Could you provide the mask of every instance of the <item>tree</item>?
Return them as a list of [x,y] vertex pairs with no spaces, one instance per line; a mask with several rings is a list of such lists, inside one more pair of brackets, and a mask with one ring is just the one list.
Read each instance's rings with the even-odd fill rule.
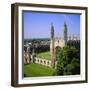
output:
[[66,46],[64,47],[58,51],[56,58],[57,60],[56,73],[55,71],[56,75],[71,75],[80,74],[80,62],[78,58],[77,57],[77,53],[78,51],[75,47],[71,46]]

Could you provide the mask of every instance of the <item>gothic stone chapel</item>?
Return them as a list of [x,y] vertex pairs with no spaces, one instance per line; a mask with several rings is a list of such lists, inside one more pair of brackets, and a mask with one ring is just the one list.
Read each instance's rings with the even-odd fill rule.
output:
[[32,49],[31,54],[30,51],[30,47],[33,46],[31,43],[26,43],[28,44],[23,46],[27,49],[24,49],[24,64],[28,64],[35,63],[41,64],[49,67],[55,68],[56,64],[57,64],[56,55],[56,50],[59,48],[63,48],[65,45],[70,44],[74,45],[74,46],[78,44],[79,46],[80,42],[80,37],[78,36],[72,35],[74,36],[69,35],[68,32],[68,28],[66,22],[64,22],[63,33],[63,37],[55,37],[55,29],[53,24],[51,24],[51,35],[49,47],[50,47],[50,54],[51,60],[47,60],[42,58],[38,58],[35,52],[35,44],[33,49],[32,47]]

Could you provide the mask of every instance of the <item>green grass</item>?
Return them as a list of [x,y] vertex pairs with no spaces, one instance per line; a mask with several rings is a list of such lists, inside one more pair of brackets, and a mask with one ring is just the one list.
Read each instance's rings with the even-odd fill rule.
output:
[[44,59],[51,60],[50,52],[48,51],[46,52],[44,52],[37,54],[37,57]]
[[43,76],[52,76],[54,71],[56,71],[52,68],[51,68],[38,64],[27,64],[29,65],[24,65],[24,71],[25,77],[30,77]]

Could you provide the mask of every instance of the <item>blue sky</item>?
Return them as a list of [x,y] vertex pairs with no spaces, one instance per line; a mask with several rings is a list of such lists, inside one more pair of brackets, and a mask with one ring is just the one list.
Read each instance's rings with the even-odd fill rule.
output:
[[59,37],[63,36],[64,21],[65,23],[65,20],[67,25],[68,31],[68,33],[72,35],[80,35],[80,14],[65,14],[57,13],[59,14],[55,13],[37,12],[25,11],[24,13],[23,11],[24,26],[24,36],[25,40],[27,37],[28,39],[31,38],[50,38],[51,24],[52,22],[53,24],[55,33],[55,37]]

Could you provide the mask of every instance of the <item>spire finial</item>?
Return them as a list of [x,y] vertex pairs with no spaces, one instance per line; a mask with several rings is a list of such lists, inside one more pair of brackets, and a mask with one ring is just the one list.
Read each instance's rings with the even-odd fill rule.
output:
[[66,19],[64,22],[64,26],[68,25],[66,23]]
[[51,24],[51,38],[55,37],[54,36],[54,27],[52,22]]
[[53,26],[53,23],[51,23],[51,26]]
[[54,29],[53,23],[51,23],[51,28]]

